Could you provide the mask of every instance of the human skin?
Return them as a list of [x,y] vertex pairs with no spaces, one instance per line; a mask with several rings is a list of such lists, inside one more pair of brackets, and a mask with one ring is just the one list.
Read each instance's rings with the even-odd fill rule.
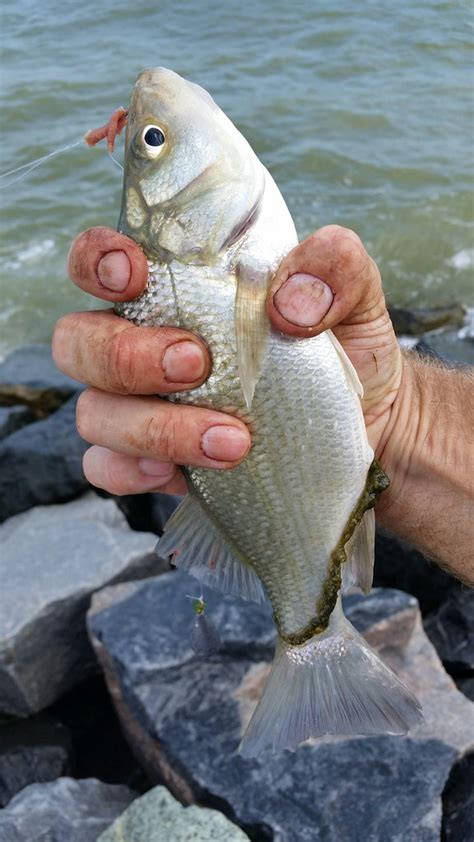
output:
[[[323,227],[293,249],[280,265],[268,297],[268,311],[273,327],[297,339],[312,337],[331,327],[354,365],[365,390],[362,404],[369,441],[392,483],[375,509],[379,523],[417,546],[463,580],[474,583],[472,484],[473,467],[469,463],[469,438],[473,430],[472,379],[465,373],[423,363],[416,354],[401,354],[385,304],[379,270],[355,232],[336,226]],[[179,494],[187,491],[179,465],[191,464],[225,471],[242,462],[251,447],[250,432],[240,420],[215,411],[173,404],[154,396],[199,386],[208,376],[211,364],[205,345],[197,337],[177,328],[138,328],[107,310],[70,314],[58,320],[53,339],[53,356],[59,369],[89,386],[77,403],[77,426],[82,437],[93,445],[84,456],[84,473],[92,484],[117,495],[158,491]],[[133,241],[108,228],[93,228],[77,237],[69,255],[69,272],[74,283],[95,297],[111,302],[129,300],[139,295],[148,281],[145,255]]]

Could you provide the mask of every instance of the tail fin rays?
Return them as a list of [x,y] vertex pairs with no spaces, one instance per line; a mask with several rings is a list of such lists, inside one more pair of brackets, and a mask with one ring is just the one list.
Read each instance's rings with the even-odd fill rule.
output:
[[339,599],[327,631],[311,639],[305,645],[293,647],[279,639],[272,668],[261,699],[241,743],[240,752],[245,757],[252,757],[269,748],[276,752],[284,749],[295,750],[299,744],[311,738],[329,734],[363,735],[376,734],[405,734],[423,721],[420,705],[414,696],[382,662],[344,616]]

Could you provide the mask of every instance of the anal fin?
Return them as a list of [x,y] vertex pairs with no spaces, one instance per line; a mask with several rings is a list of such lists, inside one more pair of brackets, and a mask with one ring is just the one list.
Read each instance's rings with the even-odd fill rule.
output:
[[262,584],[253,569],[236,555],[228,545],[225,538],[199,502],[192,494],[188,494],[175,511],[165,526],[163,535],[157,545],[157,553],[163,557],[172,556],[172,563],[179,568],[187,571],[202,583],[222,592],[251,601],[262,602],[266,599]]
[[356,528],[351,538],[346,545],[347,561],[341,566],[342,582],[343,593],[351,587],[359,587],[366,595],[372,587],[374,560],[375,525],[374,509],[368,509],[364,514],[362,519]]

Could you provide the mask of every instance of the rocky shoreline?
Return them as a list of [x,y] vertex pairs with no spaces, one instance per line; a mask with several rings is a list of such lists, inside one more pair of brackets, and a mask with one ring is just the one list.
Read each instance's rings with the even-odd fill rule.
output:
[[[426,722],[408,737],[324,738],[290,753],[244,761],[235,750],[258,697],[273,653],[274,629],[268,608],[206,593],[208,608],[223,640],[219,652],[207,660],[199,660],[189,648],[193,614],[187,594],[196,592],[195,583],[153,553],[158,537],[175,501],[162,495],[116,498],[93,491],[82,475],[81,460],[86,446],[74,428],[75,403],[82,386],[56,371],[47,346],[32,346],[12,352],[0,365],[0,807],[0,842],[30,842],[39,827],[53,840],[113,842],[117,840],[278,840],[282,842],[362,841],[461,842],[474,838],[474,595],[410,547],[381,532],[377,534],[375,588],[369,598],[347,597],[347,615],[367,640],[421,698]],[[413,340],[421,353],[441,356],[453,365],[472,361],[474,346],[463,314],[450,312],[398,317],[402,328],[437,330]]]

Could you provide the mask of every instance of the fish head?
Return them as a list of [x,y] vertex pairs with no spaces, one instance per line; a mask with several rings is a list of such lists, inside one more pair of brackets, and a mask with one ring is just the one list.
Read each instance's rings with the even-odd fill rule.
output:
[[183,260],[210,261],[241,236],[256,215],[264,190],[265,176],[263,167],[245,139],[203,88],[164,68],[142,70],[135,84],[128,113],[122,204],[118,229],[140,243],[149,255],[169,259],[170,255]]

